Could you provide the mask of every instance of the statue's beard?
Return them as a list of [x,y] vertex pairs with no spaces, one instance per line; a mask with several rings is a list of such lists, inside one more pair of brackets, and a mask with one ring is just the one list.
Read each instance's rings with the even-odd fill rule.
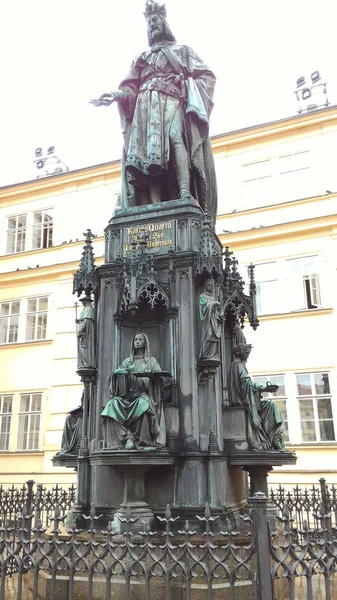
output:
[[165,24],[163,29],[161,30],[156,30],[152,33],[149,29],[148,32],[148,36],[149,46],[165,41],[170,42],[175,42],[176,40],[167,24]]
[[150,34],[149,38],[150,40],[150,45],[152,45],[166,40],[167,38],[165,31],[161,30],[156,30],[152,33],[151,31]]

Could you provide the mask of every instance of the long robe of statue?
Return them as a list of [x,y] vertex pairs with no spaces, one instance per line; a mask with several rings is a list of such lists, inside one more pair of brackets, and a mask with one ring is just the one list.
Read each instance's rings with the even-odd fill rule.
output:
[[197,200],[203,210],[207,209],[215,219],[217,208],[217,191],[214,162],[209,134],[209,120],[213,105],[213,95],[216,77],[191,47],[177,44],[167,22],[165,6],[149,0],[146,6],[145,16],[147,20],[150,49],[135,58],[125,79],[121,82],[118,91],[104,94],[97,100],[91,101],[97,106],[118,103],[122,124],[124,143],[122,166],[122,207],[153,204],[176,199],[188,200],[192,196]]

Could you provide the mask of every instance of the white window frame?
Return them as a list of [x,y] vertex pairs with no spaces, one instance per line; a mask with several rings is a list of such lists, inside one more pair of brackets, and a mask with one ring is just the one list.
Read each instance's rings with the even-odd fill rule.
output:
[[[304,147],[285,154],[278,153],[274,155],[260,157],[240,164],[238,174],[241,190],[241,209],[245,210],[262,206],[270,205],[306,197],[311,195],[310,182],[315,172],[316,162],[316,155],[313,148]],[[292,187],[288,177],[295,178],[298,174],[301,178],[300,183],[300,191],[296,192],[296,185]],[[308,155],[308,159],[307,164],[301,165],[296,164],[297,157]],[[284,163],[284,159],[290,159],[295,158],[294,165],[289,164],[288,169]],[[266,170],[259,173],[259,165],[265,164]],[[254,167],[256,167],[256,176],[254,176]],[[252,176],[248,177],[251,169]]]
[[[271,261],[269,262],[256,264],[255,267],[254,273],[256,284],[256,293],[257,315],[272,314],[277,311],[265,311],[259,310],[263,305],[263,289],[266,285],[271,284],[273,288],[278,287],[278,265],[277,261]],[[260,279],[259,274],[259,267],[266,267],[271,269],[269,270],[274,272],[268,277],[268,274],[264,275],[263,279]]]
[[[42,419],[43,397],[43,392],[27,392],[19,394],[18,405],[18,417],[17,440],[17,451],[22,452],[34,452],[40,450],[40,444],[42,428]],[[38,417],[38,422],[39,424],[37,437],[38,439],[36,445],[30,444],[30,437],[32,436],[31,429],[32,420],[34,423],[34,417]],[[29,396],[29,411],[21,411],[21,401],[24,396]],[[40,409],[33,411],[32,408],[32,404],[33,396],[38,396],[40,396]],[[27,432],[21,432],[20,427],[21,423],[26,417],[28,420]],[[22,444],[20,444],[20,436],[23,437]],[[23,436],[26,436],[26,443],[24,443],[24,438]]]
[[[9,319],[12,317],[18,317],[18,333],[16,341],[8,341],[9,333],[6,334],[6,341],[2,342],[0,340],[0,346],[24,343],[37,343],[42,342],[48,339],[50,316],[49,318],[50,310],[50,296],[46,294],[39,296],[35,296],[31,298],[26,298],[6,300],[0,302],[0,313],[2,304],[11,304],[16,302],[20,303],[20,310],[19,314],[12,315],[0,316],[0,323],[2,319]],[[33,339],[28,339],[27,334],[27,327],[29,316],[35,314],[37,317],[35,327],[35,334],[37,334],[39,325],[39,315],[45,317],[46,322],[45,329],[46,333],[45,337],[39,338],[37,336]],[[46,298],[48,306],[47,310],[37,311],[29,311],[28,313],[29,300],[35,300],[39,301]],[[9,328],[6,329],[9,332]]]
[[[26,324],[25,341],[39,341],[47,339],[48,310],[48,296],[40,296],[38,297],[28,298],[27,303]],[[28,337],[29,324],[28,326],[29,321],[33,316],[34,322],[34,333],[32,337]],[[29,306],[31,301],[36,301],[36,311],[29,311]],[[47,301],[47,309],[40,310],[40,303],[43,299]],[[39,331],[41,327],[45,334],[45,335],[39,338]]]
[[[11,435],[13,419],[14,398],[14,394],[0,394],[0,452],[10,452]],[[9,399],[11,400],[11,410],[6,412],[4,409],[4,401]],[[7,440],[7,444],[3,448],[3,439]],[[5,424],[9,421],[9,425]]]
[[[334,384],[334,376],[332,371],[324,367],[320,369],[313,369],[310,371],[286,371],[282,373],[273,372],[269,375],[260,372],[251,374],[252,379],[256,380],[261,377],[267,379],[268,377],[284,375],[285,392],[286,396],[281,398],[282,400],[286,399],[286,405],[288,425],[289,441],[285,444],[294,446],[309,445],[335,445],[337,441],[337,409],[335,405],[335,398],[336,396]],[[297,392],[297,375],[306,374],[310,375],[313,380],[313,375],[325,373],[329,376],[330,394],[324,395],[314,395],[314,397],[323,398],[327,397],[331,399],[331,403],[335,436],[335,440],[331,441],[320,441],[320,437],[316,435],[317,441],[306,441],[302,439],[301,420],[299,404],[298,399],[304,399],[310,396],[299,396]],[[317,418],[315,422],[315,429],[319,428],[317,408],[315,414]]]
[[[317,271],[321,270],[319,267],[319,255],[307,255],[307,256],[285,259],[285,266],[286,278],[288,281],[288,287],[292,293],[287,296],[290,303],[290,311],[292,312],[322,308],[320,281],[320,275]],[[302,264],[302,271],[296,277],[291,277],[291,272],[289,268],[291,264],[295,263]],[[297,306],[293,303],[296,299],[295,288],[304,301],[302,306]],[[314,263],[314,267],[313,271],[307,272],[307,265],[310,264],[310,259]]]
[[[6,243],[6,254],[12,254],[21,253],[26,250],[27,238],[27,213],[20,213],[20,214],[9,216],[7,220]],[[14,250],[8,251],[9,242],[9,236],[14,234]],[[23,217],[25,218],[25,226],[18,226],[18,219]],[[16,226],[13,228],[9,226],[9,222],[12,218],[16,220]],[[18,246],[19,234],[23,234],[23,241],[21,240],[19,249]]]
[[[296,388],[296,395],[298,407],[301,443],[306,444],[310,443],[315,444],[327,444],[337,442],[336,431],[336,422],[333,399],[333,395],[331,389],[331,381],[330,372],[327,370],[319,370],[321,371],[297,372],[295,374],[296,386],[297,384],[297,376],[302,375],[306,375],[310,377],[311,387],[312,394],[307,394],[299,395]],[[302,430],[301,424],[305,419],[301,420],[300,409],[300,404],[301,400],[312,400],[313,410],[313,419],[306,419],[314,421],[315,426],[316,440],[304,440]],[[314,375],[328,375],[329,381],[329,394],[320,394],[315,392]],[[330,399],[331,404],[332,419],[319,419],[317,403],[319,399]],[[334,432],[334,440],[321,440],[320,423],[322,420],[332,421]]]
[[[260,316],[271,314],[282,314],[315,310],[323,308],[324,304],[322,300],[322,290],[321,286],[323,271],[319,254],[311,255],[299,256],[292,258],[275,259],[274,261],[255,263],[255,277],[257,297],[257,314]],[[272,285],[273,291],[271,295],[275,301],[275,305],[267,305],[267,309],[260,311],[260,306],[263,310],[263,286]],[[293,263],[298,263],[299,267],[298,273],[291,275],[291,271],[289,267]],[[266,267],[266,274],[259,275],[260,267]],[[313,267],[312,272],[308,272],[308,266],[312,261]],[[268,277],[268,266],[274,272]],[[304,267],[301,269],[301,263]]]
[[[0,321],[1,325],[7,321],[6,337],[3,342],[0,337],[0,345],[14,344],[19,342],[20,330],[20,322],[22,307],[22,301],[19,299],[14,300],[4,301],[0,303]],[[17,333],[15,341],[10,340],[11,326],[13,320],[17,321]],[[2,306],[9,304],[10,310],[8,315],[1,315],[2,310]],[[12,313],[13,305],[15,304],[19,304],[19,313]]]
[[[54,208],[42,208],[44,209],[31,211],[26,213],[22,212],[21,213],[7,216],[6,244],[4,250],[5,255],[17,254],[33,250],[45,249],[53,246],[54,222]],[[17,228],[9,228],[9,219],[18,219],[21,217],[26,217],[26,223],[25,227]],[[13,252],[8,252],[8,237],[10,232],[15,232],[15,248]],[[38,228],[42,229],[41,242],[39,247],[34,244],[34,233]],[[25,231],[25,237],[21,248],[17,248],[17,240],[19,231]],[[34,224],[34,216],[41,213],[42,217],[42,222],[38,224]],[[47,232],[47,240],[45,245],[44,243],[44,232],[45,228]],[[45,217],[50,217],[52,221],[44,221]],[[52,231],[51,240],[49,240],[49,234],[50,230]]]
[[[40,211],[34,211],[33,215],[32,236],[32,249],[39,249],[52,247],[53,243],[53,223],[54,225],[53,217],[50,213],[53,211],[42,210]],[[40,245],[35,245],[36,233],[40,229]],[[36,224],[34,223],[35,215],[42,215],[42,221]]]

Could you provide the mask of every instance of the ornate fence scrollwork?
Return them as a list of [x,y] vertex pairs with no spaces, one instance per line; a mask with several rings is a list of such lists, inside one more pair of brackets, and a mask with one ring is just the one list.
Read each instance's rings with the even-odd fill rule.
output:
[[[320,589],[320,598],[330,600],[334,598],[331,589],[333,577],[337,572],[337,554],[336,495],[334,486],[327,487],[323,479],[319,485],[306,491],[296,487],[292,494],[279,487],[270,493],[280,512],[270,532],[267,512],[268,498],[259,492],[249,499],[246,512],[236,524],[212,514],[207,504],[203,516],[198,515],[192,525],[172,515],[169,505],[165,515],[158,519],[157,531],[152,531],[145,525],[142,531],[133,532],[134,520],[129,509],[123,518],[125,534],[116,531],[112,522],[105,531],[98,528],[99,518],[93,506],[85,517],[86,529],[78,529],[66,516],[75,499],[75,488],[63,489],[58,486],[48,489],[41,485],[34,487],[34,482],[29,482],[21,488],[0,488],[1,509],[0,540],[0,600],[16,599],[23,600],[26,588],[30,590],[32,600],[64,598],[68,600],[87,598],[91,600],[111,599],[116,594],[130,600],[137,588],[137,597],[144,599],[172,600],[178,596],[183,600],[198,598],[240,600],[249,596],[257,600],[268,600],[273,597],[278,597],[277,586],[280,581],[286,584],[288,597],[293,600],[298,599],[298,584],[303,590],[303,579],[308,600],[316,600],[315,589]],[[313,510],[311,521],[292,515],[292,510]],[[9,578],[11,578],[11,596],[7,594]]]

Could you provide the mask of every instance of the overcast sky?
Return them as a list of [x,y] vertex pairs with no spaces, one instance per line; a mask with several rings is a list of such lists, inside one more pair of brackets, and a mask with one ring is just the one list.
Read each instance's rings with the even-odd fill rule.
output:
[[[121,151],[121,134],[116,106],[95,108],[88,103],[89,99],[116,88],[127,72],[133,56],[147,48],[146,22],[143,16],[144,0],[2,0],[0,4],[1,33],[0,40],[2,86],[0,120],[0,186],[36,178],[36,169],[32,163],[35,147],[55,145],[58,156],[73,170],[119,158]],[[169,23],[178,41],[192,46],[216,74],[217,84],[211,132],[217,134],[296,114],[295,79],[318,69],[328,83],[329,101],[337,104],[337,54],[336,49],[337,5],[336,0],[167,0]]]

